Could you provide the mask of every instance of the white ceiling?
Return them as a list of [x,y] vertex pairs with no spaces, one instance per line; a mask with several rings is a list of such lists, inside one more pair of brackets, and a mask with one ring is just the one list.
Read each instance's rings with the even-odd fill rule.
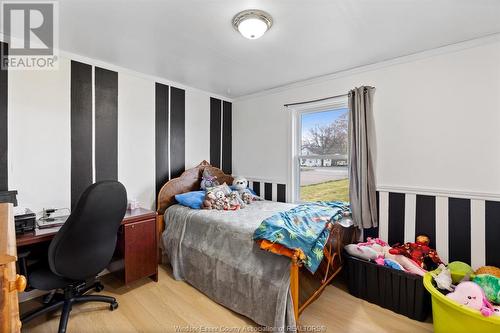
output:
[[[500,0],[259,0],[145,0],[141,1],[97,0],[61,0],[60,5],[60,48],[66,51],[93,58],[137,71],[230,97],[236,97],[290,83],[483,36],[500,32]],[[256,8],[269,12],[274,18],[274,26],[260,40],[247,40],[234,31],[230,20],[240,10]]]

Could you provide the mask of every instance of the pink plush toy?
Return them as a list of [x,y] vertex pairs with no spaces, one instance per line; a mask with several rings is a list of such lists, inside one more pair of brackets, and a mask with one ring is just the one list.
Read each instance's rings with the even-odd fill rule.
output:
[[497,306],[493,306],[493,315],[500,316],[500,305],[495,305]]
[[481,287],[475,283],[469,281],[461,282],[456,288],[455,291],[445,295],[460,304],[480,311],[483,316],[489,316],[493,314],[494,310],[493,306],[491,304],[487,299]]
[[359,243],[356,245],[361,246],[370,246],[376,244],[377,244],[383,247],[384,246],[388,246],[388,244],[384,241],[379,238],[375,238],[367,237],[367,242],[363,243]]

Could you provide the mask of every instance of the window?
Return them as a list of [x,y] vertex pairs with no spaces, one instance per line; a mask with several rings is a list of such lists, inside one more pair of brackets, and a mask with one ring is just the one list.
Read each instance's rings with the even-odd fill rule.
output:
[[312,201],[349,201],[348,150],[348,123],[349,117],[346,98],[342,98],[321,107],[315,106],[296,110],[294,118],[296,123],[294,165],[295,173],[295,201],[303,202]]

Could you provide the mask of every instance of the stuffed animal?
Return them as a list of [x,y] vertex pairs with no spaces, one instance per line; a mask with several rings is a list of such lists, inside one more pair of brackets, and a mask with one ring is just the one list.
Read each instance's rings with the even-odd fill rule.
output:
[[349,255],[362,259],[367,260],[375,260],[378,258],[378,254],[375,250],[370,247],[366,246],[358,246],[358,244],[349,244],[344,247],[344,248]]
[[379,238],[374,238],[368,237],[366,242],[362,243],[358,243],[357,246],[360,246],[369,247],[378,253],[380,257],[381,256],[383,257],[385,256],[385,252],[389,250],[390,248],[387,243]]
[[406,271],[410,273],[415,274],[420,276],[424,276],[427,271],[425,270],[418,264],[413,260],[403,255],[391,255],[390,258],[385,257],[388,259],[391,259],[395,261],[401,265],[404,269]]
[[453,291],[452,279],[450,270],[443,264],[440,264],[438,268],[435,271],[431,272],[432,277],[433,277],[435,282],[438,289]]
[[216,197],[214,193],[215,192],[207,192],[205,196],[205,198],[202,204],[202,209],[213,209],[217,198]]
[[476,276],[471,280],[479,285],[483,290],[488,300],[494,303],[500,304],[500,278],[489,274],[481,274]]
[[429,247],[429,237],[422,235],[418,236],[415,243],[409,242],[402,245],[396,246],[389,250],[389,253],[396,255],[403,255],[417,263],[421,268],[428,270],[434,269],[440,264],[442,264],[442,262],[435,250]]
[[493,315],[500,316],[500,305],[494,305],[493,308]]
[[[226,196],[222,190],[217,190],[213,192],[215,196],[215,201],[212,206],[215,209],[220,210],[224,210],[227,206],[227,200]],[[210,193],[212,192],[207,192]]]
[[450,270],[453,283],[456,284],[460,282],[465,279],[465,280],[469,280],[469,278],[474,272],[470,265],[460,261],[455,261],[448,264],[448,269]]
[[250,204],[253,201],[258,201],[262,200],[261,198],[253,194],[248,188],[248,181],[246,178],[240,177],[235,177],[232,186],[233,190],[238,192],[241,198],[246,204]]
[[475,275],[483,274],[487,274],[495,276],[499,278],[500,278],[500,268],[493,266],[482,266],[475,271]]
[[243,192],[243,194],[241,196],[242,201],[246,204],[250,204],[253,200],[254,195],[248,192]]
[[201,190],[207,190],[207,188],[211,188],[220,185],[218,181],[217,182],[217,177],[212,175],[209,171],[205,169],[203,172],[202,177],[202,179],[200,185]]
[[384,266],[397,270],[405,271],[405,270],[399,263],[394,260],[390,259],[384,259]]
[[248,182],[246,178],[240,177],[235,177],[233,180],[233,189],[239,193],[240,195],[247,190],[248,186]]
[[244,204],[238,192],[234,191],[232,192],[231,192],[227,198],[227,200],[225,210],[237,210],[244,207]]
[[488,316],[492,315],[494,311],[493,306],[489,302],[485,296],[484,292],[478,284],[469,281],[465,281],[460,283],[453,292],[447,294],[446,296],[460,304],[480,311],[483,316]]

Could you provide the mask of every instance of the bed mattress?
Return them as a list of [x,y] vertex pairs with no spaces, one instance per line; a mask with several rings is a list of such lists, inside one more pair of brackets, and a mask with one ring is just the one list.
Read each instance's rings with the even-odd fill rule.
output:
[[278,212],[291,209],[296,205],[266,201],[252,203],[243,209],[235,211],[195,210],[179,205],[170,206],[165,213],[165,230],[162,236],[163,261],[172,265],[174,278],[186,281],[215,301],[253,320],[258,324],[270,327],[279,332],[295,326],[292,302],[289,289],[290,283],[290,259],[285,257],[261,250],[252,238],[254,232],[263,220]]

